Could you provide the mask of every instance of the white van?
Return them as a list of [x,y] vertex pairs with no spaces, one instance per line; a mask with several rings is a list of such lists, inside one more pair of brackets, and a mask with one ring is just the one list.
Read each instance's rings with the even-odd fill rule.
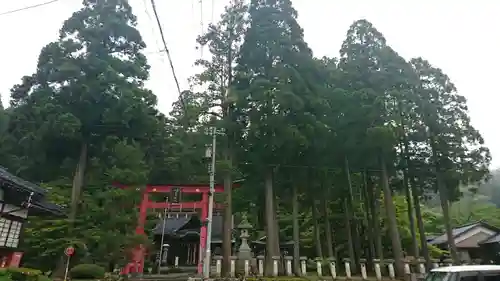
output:
[[460,266],[453,266],[436,268],[431,270],[425,277],[424,281],[500,281],[500,265],[464,265]]

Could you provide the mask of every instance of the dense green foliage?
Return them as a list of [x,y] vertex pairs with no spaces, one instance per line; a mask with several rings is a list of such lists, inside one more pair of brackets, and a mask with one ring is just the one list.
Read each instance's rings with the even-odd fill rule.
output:
[[[83,9],[74,13],[63,25],[59,39],[41,50],[36,72],[23,77],[21,83],[12,87],[10,108],[0,107],[0,164],[22,177],[43,184],[50,192],[51,200],[68,208],[69,219],[32,219],[26,231],[26,264],[49,270],[58,267],[63,248],[70,244],[77,246],[77,260],[101,265],[107,269],[123,264],[132,245],[148,244],[148,238],[132,236],[141,186],[147,183],[175,183],[208,182],[207,167],[201,160],[210,141],[207,128],[218,127],[216,180],[224,183],[226,191],[218,200],[226,204],[224,255],[230,256],[230,215],[246,212],[256,229],[253,236],[267,235],[267,256],[279,255],[279,242],[294,240],[293,256],[349,257],[353,260],[389,257],[395,258],[398,272],[402,271],[400,259],[404,254],[427,257],[442,254],[437,248],[428,248],[425,235],[439,233],[463,222],[484,219],[498,225],[499,190],[496,183],[484,184],[485,195],[463,187],[481,185],[488,178],[490,157],[479,132],[471,126],[465,98],[458,93],[449,77],[423,58],[405,59],[392,49],[380,31],[366,20],[358,20],[351,25],[342,44],[338,58],[315,58],[305,39],[290,0],[253,0],[247,5],[241,0],[233,0],[219,20],[196,40],[210,51],[212,58],[195,62],[204,69],[191,80],[198,90],[185,91],[168,116],[161,114],[156,107],[156,96],[144,87],[149,68],[142,50],[145,46],[136,27],[136,20],[128,3],[120,0],[97,1],[85,0]],[[115,181],[138,187],[124,190],[110,187]],[[244,178],[242,186],[232,191],[232,181]],[[451,256],[457,258],[452,244]]]
[[71,269],[69,273],[72,279],[84,279],[89,280],[101,279],[103,278],[105,274],[105,270],[104,268],[94,264],[79,264],[72,268]]

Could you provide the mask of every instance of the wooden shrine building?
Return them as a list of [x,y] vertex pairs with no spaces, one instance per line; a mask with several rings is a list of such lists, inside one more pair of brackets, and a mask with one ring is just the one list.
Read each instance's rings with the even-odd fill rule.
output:
[[[200,260],[200,238],[202,222],[196,213],[170,213],[164,221],[163,217],[159,219],[153,231],[155,244],[159,250],[161,243],[162,232],[164,236],[163,244],[168,246],[168,252],[166,256],[166,265],[175,265],[177,256],[177,266],[197,266]],[[221,254],[223,229],[223,216],[214,214],[212,221],[212,238],[211,242],[213,255]]]
[[13,175],[4,168],[0,166],[0,267],[19,267],[23,254],[18,248],[22,240],[22,234],[25,223],[29,217],[36,216],[64,216],[62,209],[58,206],[47,202],[45,198],[47,192],[38,186]]

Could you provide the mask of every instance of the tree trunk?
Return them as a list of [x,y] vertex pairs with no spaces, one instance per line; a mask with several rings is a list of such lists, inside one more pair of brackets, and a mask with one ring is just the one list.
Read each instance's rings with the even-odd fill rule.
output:
[[[274,252],[277,254],[274,256],[282,256],[280,244],[280,230],[279,221],[277,217],[277,213],[279,209],[279,198],[276,196],[274,196],[274,201],[273,206],[274,210],[273,214],[274,228],[274,242],[273,240]],[[284,273],[284,258],[282,258],[280,263],[279,261],[278,265],[279,273],[282,274]]]
[[364,218],[364,222],[366,239],[368,244],[368,264],[372,264],[372,262],[376,255],[373,234],[373,227],[372,223],[373,223],[370,205],[370,197],[368,191],[368,183],[366,170],[363,174],[363,188]]
[[269,170],[266,175],[265,182],[265,218],[266,224],[266,250],[265,269],[265,273],[267,276],[271,276],[273,269],[273,261],[272,257],[280,254],[276,253],[274,244],[276,240],[275,236],[276,234],[276,225],[274,217],[274,210],[275,212],[274,203],[273,180],[273,174],[272,170]]
[[354,254],[355,252],[354,259],[350,262],[352,262],[352,268],[354,272],[356,272],[359,264],[359,260],[361,257],[361,253],[360,236],[358,231],[357,222],[354,216],[354,199],[352,183],[349,165],[348,159],[349,158],[345,157],[345,169],[348,187],[348,197],[347,204],[348,208],[346,210],[349,220],[353,237],[352,238],[353,245],[354,249]]
[[413,204],[411,196],[411,192],[408,181],[408,174],[405,167],[403,171],[403,183],[405,192],[405,196],[407,204],[407,214],[409,219],[411,236],[412,238],[412,248],[411,255],[413,255],[416,259],[419,255],[419,250],[415,226],[415,221],[413,213]]
[[[222,268],[222,276],[229,277],[230,271],[230,265],[231,263],[230,258],[232,254],[232,231],[233,227],[232,198],[232,180],[231,169],[227,170],[224,176],[224,186],[225,204],[223,222],[223,242],[222,249],[223,253]],[[232,158],[229,152],[228,154],[227,152],[226,157],[231,168]]]
[[323,187],[324,193],[321,200],[322,204],[323,214],[325,222],[324,224],[325,232],[326,243],[326,247],[328,258],[330,258],[334,257],[332,230],[332,229],[330,221],[330,216],[327,202],[328,194],[328,193],[325,187]]
[[312,209],[312,213],[314,228],[314,237],[316,253],[317,257],[318,257],[322,258],[323,256],[321,239],[320,234],[320,226],[318,222],[318,217],[319,219],[317,207],[316,200],[313,200]]
[[432,157],[434,162],[435,168],[436,183],[439,194],[441,208],[442,208],[446,231],[447,237],[447,241],[450,253],[452,259],[454,264],[458,264],[459,260],[457,252],[453,233],[451,223],[449,211],[449,201],[447,189],[446,185],[444,181],[439,160],[435,144],[433,135],[431,133],[430,142],[432,153]]
[[432,265],[429,253],[426,235],[421,210],[419,194],[418,195],[416,184],[415,182],[412,182],[411,186],[413,200],[414,204],[416,219],[418,227],[420,239],[420,243],[421,251],[423,256],[426,261],[426,265],[427,269],[433,268],[430,266]]
[[353,267],[352,271],[356,272],[356,264],[355,260],[356,260],[353,243],[353,237],[352,232],[351,219],[349,215],[349,208],[347,200],[344,200],[345,220],[345,225],[347,232],[347,240],[348,248],[349,258]]
[[83,142],[80,149],[79,159],[76,168],[73,180],[72,189],[71,201],[71,205],[69,219],[71,223],[74,223],[77,214],[80,198],[82,191],[83,184],[86,167],[87,163],[88,151],[87,143]]
[[382,178],[382,186],[384,194],[384,199],[387,219],[389,227],[389,231],[392,244],[393,255],[395,261],[396,269],[398,276],[402,277],[404,273],[403,262],[402,247],[396,219],[396,212],[389,184],[387,169],[384,157],[385,156],[381,155],[380,160],[381,160]]
[[413,205],[411,194],[412,192],[409,185],[409,148],[408,139],[406,133],[405,119],[403,107],[402,103],[398,101],[398,106],[400,118],[400,125],[402,133],[400,147],[402,152],[402,157],[404,162],[403,173],[403,182],[405,193],[408,211],[407,209],[410,226],[410,230],[412,239],[412,249],[411,253],[416,259],[419,255],[419,249],[416,234],[415,222],[412,205]]
[[375,242],[375,256],[382,261],[383,259],[383,249],[381,233],[380,224],[380,191],[379,186],[375,185],[376,184],[371,183],[372,188],[368,188],[369,199],[371,203],[372,222],[373,231],[373,235]]
[[298,185],[294,183],[293,186],[292,209],[293,231],[293,240],[294,244],[293,249],[293,267],[294,273],[298,276],[300,276],[300,241],[299,218],[299,205],[298,198],[299,194]]

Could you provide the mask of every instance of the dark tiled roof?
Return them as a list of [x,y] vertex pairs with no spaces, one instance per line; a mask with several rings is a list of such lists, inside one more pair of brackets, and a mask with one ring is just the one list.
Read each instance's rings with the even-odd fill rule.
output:
[[[484,222],[480,221],[476,222],[465,225],[455,228],[452,229],[452,233],[454,238],[455,238],[474,228],[478,226],[483,226],[494,229],[495,229],[496,232],[496,228],[489,225]],[[430,241],[429,240],[429,244],[436,245],[444,244],[448,241],[446,233],[443,234]]]
[[500,233],[497,234],[492,236],[483,241],[479,242],[478,244],[488,244],[499,243],[500,241]]
[[7,171],[4,167],[0,166],[0,180],[4,180],[9,182],[14,185],[18,188],[23,189],[29,192],[33,192],[38,194],[41,195],[45,195],[46,191],[40,187],[30,182],[24,180],[14,175]]
[[[178,217],[171,217],[166,219],[163,225],[164,220],[160,218],[157,222],[155,227],[153,231],[155,235],[162,235],[162,228],[164,229],[164,233],[168,235],[180,237],[184,237],[190,235],[199,235],[201,227],[201,222],[197,216],[190,215],[186,216],[182,215]],[[223,227],[223,217],[218,215],[214,215],[212,222],[212,238],[213,242],[217,242],[217,241],[222,239]]]
[[41,201],[39,202],[35,202],[29,210],[30,213],[34,213],[34,215],[38,215],[42,216],[47,215],[53,215],[61,217],[63,217],[67,215],[63,212],[63,208],[62,208],[58,205],[49,202]]
[[65,216],[63,210],[60,206],[45,201],[44,198],[47,192],[47,191],[37,185],[22,179],[14,175],[7,171],[4,167],[0,166],[0,181],[7,181],[11,185],[6,185],[7,188],[13,186],[13,192],[20,192],[34,193],[32,206],[30,208],[30,213],[37,215],[48,215]]

